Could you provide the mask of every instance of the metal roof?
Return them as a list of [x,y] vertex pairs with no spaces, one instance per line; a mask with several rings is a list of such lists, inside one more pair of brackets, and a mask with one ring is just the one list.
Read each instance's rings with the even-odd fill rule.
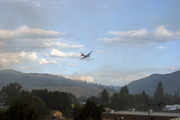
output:
[[[132,115],[141,115],[148,116],[148,114],[149,116],[148,111],[147,112],[135,111],[134,112],[130,111],[115,111],[114,114],[119,114]],[[172,117],[170,116],[176,117],[180,117],[180,112],[175,113],[167,112],[153,112],[149,115],[156,116],[167,116]]]

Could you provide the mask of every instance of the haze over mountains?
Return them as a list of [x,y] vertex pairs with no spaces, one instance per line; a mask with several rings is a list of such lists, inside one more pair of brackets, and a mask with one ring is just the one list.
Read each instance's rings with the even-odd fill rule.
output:
[[[78,81],[73,80],[65,78],[61,76],[54,75],[48,74],[28,73],[24,73],[20,72],[10,69],[6,70],[1,70],[0,73],[0,89],[10,83],[14,83],[16,82],[22,85],[23,89],[31,91],[33,89],[47,89],[51,91],[58,91],[69,92],[75,95],[77,96],[75,97],[84,96],[90,96],[94,95],[95,96],[99,95],[99,93],[103,91],[104,87],[96,84],[90,84],[86,82]],[[111,94],[114,92],[110,88],[108,92]]]
[[[78,97],[83,96],[93,96],[91,95],[97,96],[104,88],[104,86],[102,86],[92,83],[90,84],[86,82],[78,81],[73,80],[65,78],[61,76],[59,76],[48,74],[28,73],[24,73],[13,70],[1,70],[0,73],[0,89],[4,86],[8,85],[7,84],[16,82],[22,85],[23,89],[27,90],[38,89],[47,89],[51,91],[56,91],[70,92]],[[159,81],[161,81],[163,85],[164,90],[165,94],[166,92],[173,95],[175,91],[180,91],[180,86],[179,88],[180,82],[180,71],[177,71],[172,73],[163,75],[161,74],[153,74],[145,78],[140,79],[132,82],[127,85],[130,94],[140,93],[144,90],[147,94],[152,95],[153,95]],[[115,92],[109,88],[108,92],[112,95]],[[116,86],[110,86],[114,88],[120,89],[120,87]]]
[[161,81],[163,85],[164,91],[164,93],[166,93],[174,95],[175,91],[180,91],[180,71],[178,71],[168,74],[153,74],[145,78],[140,79],[132,82],[127,85],[127,86],[129,90],[130,94],[141,93],[142,93],[143,89],[148,95],[154,95],[154,93],[157,87],[158,82]]

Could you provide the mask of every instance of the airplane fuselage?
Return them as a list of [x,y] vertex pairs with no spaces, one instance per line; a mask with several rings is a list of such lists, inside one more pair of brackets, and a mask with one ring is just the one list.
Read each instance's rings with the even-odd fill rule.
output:
[[81,55],[79,56],[84,56],[80,59],[83,59],[89,57],[91,53],[92,52],[94,51],[91,51],[91,52],[87,54],[88,55],[84,55],[81,51]]

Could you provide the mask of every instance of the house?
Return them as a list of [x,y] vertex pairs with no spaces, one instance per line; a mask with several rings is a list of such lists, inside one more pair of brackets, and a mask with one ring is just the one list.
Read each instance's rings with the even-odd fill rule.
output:
[[105,112],[108,113],[112,112],[111,111],[111,109],[109,108],[105,108]]
[[71,104],[71,106],[73,109],[75,105],[73,104]]
[[86,102],[80,102],[79,105],[81,106],[85,106]]
[[4,111],[8,109],[8,106],[4,106],[5,103],[0,103],[0,111]]
[[56,110],[51,110],[50,113],[51,115],[57,118],[61,118],[62,117],[62,113],[60,111]]
[[178,112],[153,112],[149,114],[148,111],[116,111],[112,114],[106,113],[104,112],[102,115],[102,119],[105,120],[122,120],[122,119],[124,120],[180,120],[180,119],[179,119],[180,115]]

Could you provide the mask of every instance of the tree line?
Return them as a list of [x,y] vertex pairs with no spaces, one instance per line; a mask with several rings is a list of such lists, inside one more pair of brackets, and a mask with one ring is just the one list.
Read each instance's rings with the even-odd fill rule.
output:
[[17,83],[10,83],[10,84],[2,88],[0,92],[0,96],[4,98],[4,101],[6,106],[11,106],[5,111],[0,111],[0,120],[11,120],[14,116],[14,119],[17,118],[17,120],[20,118],[25,118],[30,120],[32,116],[37,117],[35,118],[39,119],[39,115],[48,115],[50,114],[50,110],[58,110],[62,112],[65,115],[71,114],[72,109],[71,104],[74,102],[76,102],[75,96],[70,93],[61,92],[57,91],[48,91],[47,89],[41,90],[32,90],[31,92],[23,90],[21,85]]
[[154,96],[149,96],[143,89],[142,93],[137,93],[133,95],[129,94],[129,90],[128,90],[127,86],[123,86],[118,93],[114,93],[111,97],[105,88],[97,97],[93,96],[89,98],[86,99],[92,101],[93,101],[99,104],[105,106],[103,107],[108,107],[115,110],[128,110],[132,108],[134,108],[137,110],[143,111],[144,110],[148,110],[149,106],[149,104],[157,104],[163,102],[163,103],[160,107],[154,106],[151,107],[155,109],[156,110],[161,110],[165,105],[176,104],[180,103],[180,101],[179,92],[177,91],[176,90],[174,95],[167,94],[169,93],[164,93],[164,90],[163,85],[161,81],[159,81],[156,89],[154,92]]
[[[47,89],[41,90],[33,90],[30,92],[22,90],[22,86],[17,83],[11,83],[1,89],[0,94],[5,100],[5,105],[11,106],[5,111],[0,111],[0,120],[10,120],[13,118],[16,120],[26,119],[31,120],[38,120],[40,115],[49,115],[51,110],[57,110],[61,111],[65,115],[69,115],[73,110],[73,119],[76,120],[80,119],[85,120],[100,120],[102,113],[104,107],[108,107],[117,111],[120,110],[127,110],[130,108],[134,108],[137,110],[148,110],[148,104],[153,103],[158,103],[163,102],[163,105],[159,109],[163,107],[168,104],[175,104],[180,102],[179,92],[177,90],[173,96],[167,93],[164,93],[164,89],[161,80],[159,82],[153,96],[148,96],[144,90],[142,93],[137,93],[134,95],[129,94],[129,90],[128,90],[127,86],[123,86],[118,93],[114,93],[111,97],[105,88],[100,94],[99,92],[99,96],[94,96],[87,98],[84,95],[80,101],[86,102],[85,106],[83,107],[79,105],[78,100],[75,96],[70,93],[61,92],[57,91],[48,91]],[[73,109],[71,106],[72,103],[76,105]],[[157,107],[154,109],[158,109]]]

